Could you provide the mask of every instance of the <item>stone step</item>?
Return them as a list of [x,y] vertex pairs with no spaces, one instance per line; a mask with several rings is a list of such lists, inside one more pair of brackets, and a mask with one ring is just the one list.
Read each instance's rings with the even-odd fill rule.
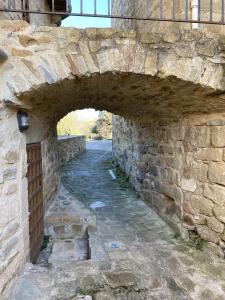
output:
[[88,237],[89,249],[89,258],[93,261],[108,261],[109,259],[103,242],[100,236],[98,235],[97,230],[93,230],[89,228],[87,228]]
[[83,223],[78,224],[71,223],[73,224],[62,224],[46,226],[45,229],[45,234],[51,236],[53,240],[56,239],[67,239],[76,237],[78,238],[80,237],[81,238],[85,235],[86,229],[86,225],[85,227]]
[[69,262],[76,262],[86,260],[89,258],[88,249],[88,243],[87,234],[86,236],[82,238],[70,239],[60,240],[56,240],[54,241],[51,255],[49,257],[48,261],[53,267],[57,267],[59,265]]

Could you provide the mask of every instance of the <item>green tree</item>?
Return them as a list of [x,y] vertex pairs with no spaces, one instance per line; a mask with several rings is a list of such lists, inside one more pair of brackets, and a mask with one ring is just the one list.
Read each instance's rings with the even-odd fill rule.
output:
[[108,112],[104,111],[102,112],[100,112],[98,121],[97,119],[95,123],[95,124],[92,128],[92,138],[95,139],[111,139],[112,137],[112,114]]

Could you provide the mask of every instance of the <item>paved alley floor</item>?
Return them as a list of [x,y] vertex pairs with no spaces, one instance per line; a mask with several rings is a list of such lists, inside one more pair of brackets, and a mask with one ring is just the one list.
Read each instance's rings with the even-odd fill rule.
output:
[[[55,299],[118,300],[141,300],[160,299],[171,300],[182,299],[205,300],[220,300],[225,299],[225,261],[208,256],[204,251],[197,250],[180,239],[175,239],[174,234],[155,212],[139,199],[129,183],[123,178],[114,179],[109,171],[113,169],[110,142],[90,142],[87,148],[87,152],[78,159],[70,162],[62,168],[62,182],[63,186],[52,209],[58,213],[61,219],[74,220],[65,230],[65,224],[51,226],[52,246],[47,263],[36,265],[28,264],[24,272],[19,279],[11,297],[14,300],[51,300]],[[50,216],[51,222],[59,222],[58,218]],[[72,214],[73,209],[77,214],[76,219]],[[62,235],[58,236],[61,229]],[[77,233],[79,238],[75,237]]]

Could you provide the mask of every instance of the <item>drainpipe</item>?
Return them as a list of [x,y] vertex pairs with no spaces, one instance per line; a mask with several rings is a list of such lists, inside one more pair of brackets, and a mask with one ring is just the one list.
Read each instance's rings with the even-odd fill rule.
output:
[[[197,22],[199,15],[199,0],[192,0],[191,2],[192,16],[192,20],[196,20]],[[198,23],[192,23],[192,29],[198,29],[200,28],[200,24]]]

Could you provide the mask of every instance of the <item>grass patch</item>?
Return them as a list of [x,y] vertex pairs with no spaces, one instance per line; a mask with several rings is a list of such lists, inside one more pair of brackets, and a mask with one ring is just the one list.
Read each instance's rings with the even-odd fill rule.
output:
[[200,238],[199,236],[191,237],[187,240],[184,240],[180,233],[181,232],[176,232],[172,235],[172,239],[182,242],[183,244],[196,249],[196,250],[203,251],[206,244],[206,241]]
[[206,241],[200,238],[197,238],[195,241],[195,248],[198,250],[203,251],[204,247],[205,247]]
[[175,232],[172,237],[173,239],[178,240],[182,239],[180,232]]

